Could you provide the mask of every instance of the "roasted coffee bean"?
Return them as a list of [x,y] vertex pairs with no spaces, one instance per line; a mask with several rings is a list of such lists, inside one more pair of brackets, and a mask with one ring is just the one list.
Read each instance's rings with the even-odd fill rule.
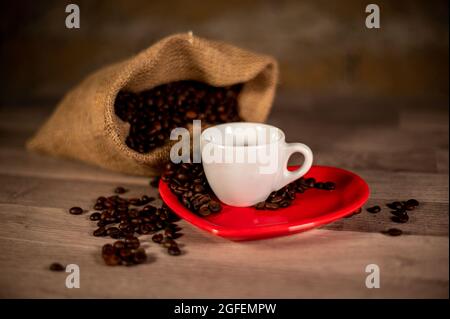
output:
[[92,207],[96,210],[103,210],[105,207],[106,206],[102,203],[97,203]]
[[111,227],[106,230],[106,235],[114,238],[118,238],[118,237],[121,232],[119,228],[115,227]]
[[419,202],[415,199],[410,199],[406,201],[406,205],[411,206],[415,206],[415,207],[419,206]]
[[366,209],[369,213],[375,214],[380,212],[381,211],[381,207],[377,205],[376,206],[370,207]]
[[93,234],[93,235],[97,237],[101,236],[105,236],[106,234],[106,228],[104,227],[100,227],[94,231]]
[[97,223],[98,228],[99,227],[103,227],[107,225],[107,222],[103,220],[99,220]]
[[399,236],[403,234],[402,230],[395,228],[391,228],[386,231],[381,232],[383,233],[390,236]]
[[324,184],[324,189],[327,190],[334,190],[336,187],[335,183],[329,181]]
[[220,212],[222,208],[221,204],[217,201],[213,200],[211,200],[208,205],[209,210],[214,213]]
[[134,263],[139,264],[143,263],[147,260],[147,256],[145,250],[143,248],[139,248],[134,252],[133,259]]
[[49,269],[52,271],[60,272],[65,271],[65,267],[62,264],[55,262],[53,263],[49,266]]
[[71,209],[70,207],[69,213],[75,215],[79,215],[83,213],[83,209],[79,207],[72,207]]
[[121,251],[119,250],[125,248],[125,242],[120,240],[115,242],[114,242],[113,246],[115,250],[116,249],[117,251]]
[[255,207],[257,210],[261,210],[265,209],[265,206],[266,202],[264,201],[262,202],[260,202],[255,205]]
[[100,220],[101,216],[102,215],[98,212],[95,212],[91,214],[89,218],[90,218],[91,221],[96,221]]
[[181,252],[178,246],[173,246],[175,245],[168,247],[168,253],[173,256],[177,256],[181,254]]
[[325,189],[325,183],[321,182],[316,182],[314,185],[315,188],[320,189]]
[[386,204],[387,207],[394,210],[398,210],[403,209],[403,204],[397,201],[395,202],[394,202]]
[[398,223],[404,223],[408,222],[409,218],[410,217],[406,214],[405,214],[401,216],[392,216],[391,219],[393,222]]
[[268,200],[272,203],[278,203],[282,201],[283,201],[283,196],[276,196]]
[[111,255],[115,254],[115,247],[113,245],[109,244],[105,244],[102,248],[102,254],[105,255]]
[[127,248],[136,249],[140,246],[140,242],[138,238],[133,236],[127,236],[124,241]]
[[304,184],[303,182],[302,184],[308,187],[309,188],[314,188],[316,181],[314,178],[308,178],[304,180]]
[[129,198],[129,203],[132,205],[136,206],[140,206],[140,199],[138,198],[131,198],[130,200]]
[[283,208],[287,207],[291,205],[291,201],[286,199],[286,200],[281,201],[279,204],[280,207]]
[[165,237],[163,241],[162,240],[162,245],[167,248],[171,247],[172,246],[177,246],[176,242],[172,239],[168,237]]
[[405,210],[394,210],[396,211],[391,211],[391,214],[396,215],[394,216],[402,217],[408,214],[406,212]]
[[119,256],[125,261],[130,260],[131,257],[132,259],[132,253],[131,248],[123,248],[119,250]]
[[198,115],[197,114],[195,111],[189,111],[186,113],[186,117],[190,120],[194,120],[193,119],[197,118]]
[[275,210],[279,208],[281,206],[277,205],[279,204],[268,202],[265,203],[265,208],[271,210]]
[[127,189],[123,188],[125,187],[119,186],[115,188],[114,192],[117,194],[123,194],[127,192]]
[[119,256],[115,255],[103,255],[103,259],[106,265],[111,266],[116,266],[121,264],[121,258]]
[[207,216],[211,214],[211,210],[209,209],[208,204],[205,204],[203,205],[199,208],[198,213],[203,216]]
[[204,187],[200,184],[194,184],[193,189],[194,192],[197,193],[203,193],[205,191]]
[[152,240],[153,242],[158,243],[162,243],[162,242],[164,238],[165,237],[161,234],[155,234],[154,236],[153,234]]

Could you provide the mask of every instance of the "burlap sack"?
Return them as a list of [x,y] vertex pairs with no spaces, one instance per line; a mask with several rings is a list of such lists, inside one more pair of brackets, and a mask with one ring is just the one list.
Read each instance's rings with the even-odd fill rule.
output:
[[240,116],[247,121],[264,122],[271,107],[277,83],[278,69],[276,61],[271,57],[250,52],[225,43],[208,40],[187,34],[177,34],[163,39],[147,49],[125,61],[105,67],[90,75],[63,98],[52,115],[36,134],[27,144],[28,149],[52,155],[81,160],[107,169],[130,174],[151,176],[157,174],[161,163],[167,161],[170,148],[169,144],[145,154],[141,154],[127,147],[125,141],[130,125],[120,120],[114,113],[114,103],[117,93],[122,89],[137,92],[170,82],[182,80],[195,80],[204,82],[214,86],[225,86],[237,83],[245,83],[238,100]]

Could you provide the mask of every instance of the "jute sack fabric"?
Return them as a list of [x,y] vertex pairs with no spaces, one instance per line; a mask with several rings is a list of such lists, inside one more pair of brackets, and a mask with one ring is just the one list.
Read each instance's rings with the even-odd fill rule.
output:
[[141,154],[127,147],[125,141],[130,125],[120,120],[114,113],[114,103],[116,96],[120,90],[139,92],[159,85],[181,80],[196,80],[215,86],[224,86],[240,83],[244,83],[238,102],[240,115],[245,121],[264,122],[268,115],[274,98],[278,76],[278,68],[276,60],[269,56],[254,53],[225,43],[192,36],[192,34],[175,34],[161,40],[142,52],[124,61],[105,67],[90,75],[77,86],[67,93],[48,120],[27,143],[27,149],[55,156],[76,159],[115,171],[129,174],[151,176],[158,174],[162,163],[169,161],[170,141],[163,146],[145,154]]

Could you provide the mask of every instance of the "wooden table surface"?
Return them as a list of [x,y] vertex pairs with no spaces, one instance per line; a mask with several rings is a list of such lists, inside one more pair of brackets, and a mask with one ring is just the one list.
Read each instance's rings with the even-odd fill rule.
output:
[[[302,98],[286,95],[277,99],[269,122],[284,129],[290,141],[302,141],[314,150],[316,163],[336,166],[351,170],[360,175],[369,183],[372,194],[367,206],[416,197],[421,203],[420,208],[410,214],[410,222],[397,226],[390,221],[387,208],[378,214],[363,213],[304,233],[271,239],[247,242],[232,242],[206,233],[181,220],[184,236],[180,239],[185,255],[173,257],[144,237],[143,241],[151,260],[148,264],[130,268],[104,266],[99,253],[100,247],[111,240],[91,236],[93,226],[87,215],[77,216],[68,215],[67,209],[75,205],[90,207],[97,196],[110,193],[119,184],[131,189],[131,194],[156,195],[156,191],[148,186],[149,178],[120,175],[77,162],[28,153],[23,144],[50,112],[50,107],[0,107],[0,297],[65,297],[223,298],[316,298],[434,297],[449,298],[448,179],[448,101],[411,101],[399,99],[317,98]],[[50,272],[47,267],[54,261],[80,265],[81,286],[78,290],[65,288],[66,273]],[[365,267],[369,264],[377,264],[380,269],[381,288],[367,289]],[[393,238],[379,232],[396,226],[406,233]]]

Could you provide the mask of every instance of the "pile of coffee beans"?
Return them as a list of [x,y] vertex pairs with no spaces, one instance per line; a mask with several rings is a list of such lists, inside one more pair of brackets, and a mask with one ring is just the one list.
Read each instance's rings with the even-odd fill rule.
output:
[[194,120],[197,119],[209,124],[216,124],[230,122],[241,121],[238,112],[238,96],[242,88],[241,84],[224,87],[215,87],[196,81],[180,81],[162,85],[139,93],[120,91],[115,99],[115,113],[122,120],[130,124],[129,134],[126,139],[126,146],[140,153],[146,153],[162,145],[169,139],[171,130],[177,127],[185,127]]
[[162,176],[163,181],[168,183],[169,188],[172,192],[185,207],[199,215],[203,216],[207,216],[213,213],[221,212],[222,207],[219,201],[217,200],[208,183],[202,165],[194,163],[184,163],[178,164],[168,163]]
[[[180,255],[181,252],[175,239],[182,237],[181,228],[175,223],[180,220],[164,203],[160,208],[150,204],[156,198],[144,195],[139,198],[125,198],[118,195],[107,196],[102,196],[98,197],[93,207],[95,211],[90,214],[89,219],[97,224],[98,228],[93,231],[93,235],[97,237],[104,237],[108,236],[117,240],[113,243],[104,245],[102,249],[102,255],[103,259],[107,265],[126,265],[128,266],[145,262],[147,259],[146,251],[140,246],[139,235],[155,234],[162,239],[158,242],[167,249],[167,252],[171,255]],[[79,215],[85,211],[79,207],[72,207],[68,213]],[[119,186],[113,191],[117,194],[123,194],[128,191],[124,188]]]
[[419,206],[419,202],[415,199],[410,199],[406,201],[395,201],[391,203],[385,204],[388,208],[392,209],[391,214],[395,215],[391,217],[391,221],[398,223],[405,223],[409,221],[409,217],[407,211],[411,211],[415,209],[415,208]]
[[306,178],[306,179],[302,177],[280,189],[280,190],[272,192],[266,200],[255,205],[254,207],[259,210],[276,210],[280,208],[284,208],[290,206],[295,198],[297,193],[303,193],[308,190],[313,188],[322,190],[333,191],[336,187],[335,183],[330,181],[324,182],[318,182],[313,178]]
[[[220,203],[215,196],[208,183],[202,166],[201,164],[187,163],[178,164],[168,163],[165,168],[162,178],[164,182],[168,183],[169,188],[172,192],[185,207],[195,213],[202,216],[207,216],[213,213],[220,212],[222,208]],[[318,182],[313,178],[301,178],[272,193],[264,202],[256,203],[255,208],[259,210],[275,210],[290,206],[295,198],[297,193],[303,193],[309,189],[334,190],[336,186],[334,182]]]
[[[409,221],[409,217],[408,212],[414,210],[418,207],[420,203],[415,199],[410,199],[406,201],[396,201],[385,204],[391,211],[392,217],[391,215],[391,220],[396,223],[405,223]],[[403,234],[402,230],[395,228],[391,228],[380,232],[386,235],[393,236],[399,236]],[[376,214],[382,211],[382,209],[379,205],[375,205],[366,209],[370,214]]]

